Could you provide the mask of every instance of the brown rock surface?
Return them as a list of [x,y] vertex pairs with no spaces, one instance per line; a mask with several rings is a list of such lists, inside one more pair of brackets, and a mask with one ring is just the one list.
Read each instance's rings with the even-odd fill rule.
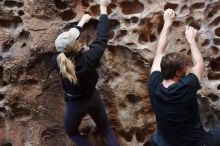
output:
[[[220,42],[220,4],[219,0],[206,1],[206,0],[130,0],[118,0],[117,3],[112,3],[108,9],[110,21],[110,36],[109,45],[104,55],[99,69],[100,77],[97,87],[107,107],[108,116],[111,124],[122,146],[149,146],[149,137],[155,128],[155,118],[154,114],[151,110],[148,94],[146,88],[146,82],[158,39],[163,23],[162,15],[164,9],[169,8],[175,9],[177,18],[171,31],[169,47],[168,51],[172,51],[176,50],[186,54],[191,54],[183,34],[185,24],[191,25],[199,29],[198,44],[205,60],[205,71],[201,89],[198,93],[198,97],[200,105],[201,116],[206,129],[211,129],[220,125],[220,102],[219,98],[220,92],[220,54],[219,50]],[[73,146],[72,142],[67,137],[63,129],[63,116],[64,106],[63,93],[59,81],[59,77],[52,67],[50,61],[52,55],[55,51],[54,46],[54,40],[59,33],[75,25],[85,11],[90,13],[95,19],[86,25],[80,39],[83,43],[88,44],[93,39],[99,13],[99,6],[97,0],[0,0],[0,146]],[[80,127],[82,133],[90,133],[90,139],[98,146],[105,145],[101,142],[101,137],[96,133],[95,124],[86,116]]]

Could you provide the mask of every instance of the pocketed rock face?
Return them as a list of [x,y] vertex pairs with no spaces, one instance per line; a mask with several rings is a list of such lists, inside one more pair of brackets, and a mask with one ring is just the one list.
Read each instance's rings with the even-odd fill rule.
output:
[[[220,102],[219,98],[220,92],[220,55],[219,51],[220,41],[220,2],[217,0],[208,1],[202,0],[179,1],[175,0],[158,1],[148,0],[118,0],[117,3],[113,3],[108,7],[109,17],[109,27],[110,39],[99,69],[100,77],[97,88],[106,105],[110,123],[122,146],[150,146],[149,139],[150,135],[156,128],[155,117],[150,105],[148,93],[146,89],[146,84],[160,32],[163,25],[163,18],[162,16],[164,9],[170,8],[175,9],[177,18],[171,30],[169,40],[168,52],[176,50],[185,54],[190,55],[191,53],[184,37],[184,29],[185,25],[189,25],[193,26],[199,30],[199,35],[197,40],[199,48],[203,55],[205,62],[205,71],[201,86],[201,90],[198,93],[201,115],[204,125],[207,130],[212,129],[220,125]],[[54,40],[59,33],[72,27],[80,19],[84,12],[88,12],[95,18],[85,26],[81,36],[80,41],[88,45],[94,38],[99,13],[99,6],[97,0],[30,0],[0,0],[0,146],[72,146],[73,144],[65,134],[63,126],[63,117],[64,107],[63,92],[61,88],[58,75],[52,68],[50,61],[52,55],[55,51],[54,46]],[[96,130],[95,125],[88,116],[83,119],[80,128],[81,133],[89,134],[90,141],[98,146],[104,146],[102,138]]]

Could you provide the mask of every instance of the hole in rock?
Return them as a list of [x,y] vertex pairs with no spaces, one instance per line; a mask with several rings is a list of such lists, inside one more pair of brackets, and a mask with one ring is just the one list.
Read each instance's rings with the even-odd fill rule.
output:
[[216,46],[212,46],[211,49],[212,52],[210,53],[214,54],[218,54],[219,50]]
[[129,102],[134,104],[141,100],[141,98],[140,97],[133,94],[127,94],[126,97],[127,98]]
[[216,102],[219,98],[220,97],[214,94],[209,94],[208,97],[210,97],[213,102]]
[[185,24],[189,24],[195,19],[192,17],[188,17],[185,22]]
[[220,85],[219,86],[218,84],[217,89],[220,90]]
[[3,44],[2,48],[3,52],[8,52],[13,45],[15,43],[13,39],[11,39],[9,40]]
[[209,18],[213,17],[214,13],[212,11],[210,12],[209,13],[207,16]]
[[144,5],[137,0],[132,0],[134,1],[124,1],[120,3],[121,9],[122,7],[122,12],[126,15],[135,14],[143,12],[144,8]]
[[21,17],[22,16],[24,15],[24,11],[23,10],[19,10],[18,13]]
[[3,86],[4,78],[4,71],[3,67],[0,67],[0,86]]
[[69,10],[64,10],[60,15],[62,19],[62,20],[67,21],[68,21],[72,19],[76,16],[76,13],[73,12],[72,9],[67,9]]
[[132,33],[136,34],[140,31],[136,29],[135,29],[131,31],[133,32]]
[[179,27],[183,25],[184,25],[184,23],[180,21],[174,21],[173,26],[175,27]]
[[129,142],[133,139],[132,138],[133,133],[131,132],[120,131],[119,134],[123,137],[124,137],[125,140]]
[[127,30],[120,30],[120,31],[117,36],[116,38],[119,39],[126,35],[127,35]]
[[160,23],[157,28],[157,32],[158,34],[162,31],[163,25],[163,23]]
[[17,108],[19,107],[13,107],[13,111],[12,109],[13,115],[15,117],[27,117],[31,114],[30,110],[25,108],[19,108],[21,107]]
[[5,81],[3,81],[3,86],[5,86],[9,84]]
[[143,146],[151,146],[151,144],[148,140]]
[[126,24],[130,24],[131,22],[131,20],[129,19],[125,19]]
[[133,43],[126,43],[127,46],[135,46],[137,44]]
[[220,38],[220,28],[219,26],[216,30],[215,28],[215,35],[219,36]]
[[200,24],[196,22],[191,22],[190,25],[191,26],[197,29],[198,31],[201,27]]
[[100,6],[98,5],[93,5],[95,6],[91,6],[90,9],[90,14],[93,16],[99,16],[100,14]]
[[0,146],[12,146],[12,144],[10,143],[5,143]]
[[91,20],[87,23],[85,24],[82,32],[80,36],[79,40],[83,45],[83,43],[86,44],[90,43],[92,39],[93,40],[94,40],[96,36],[96,32],[98,21],[93,19]]
[[89,7],[90,5],[91,0],[82,0],[82,5],[86,7]]
[[147,34],[145,33],[141,33],[139,37],[139,43],[142,44],[143,44],[150,41],[149,40],[148,38],[149,38]]
[[152,42],[153,42],[157,40],[157,37],[155,35],[151,34],[149,38],[151,43]]
[[112,3],[108,6],[107,10],[108,14],[111,14],[113,9],[115,9],[117,6],[113,3]]
[[215,45],[220,45],[220,39],[216,38],[215,39],[214,37],[213,42]]
[[139,26],[148,26],[146,27],[151,28],[152,26],[152,22],[151,24],[150,19],[146,18],[142,18],[144,19],[141,19]]
[[216,58],[211,60],[210,65],[212,69],[212,71],[220,71],[220,57],[218,57]]
[[211,9],[211,10],[208,15],[208,18],[210,18],[214,16],[220,8],[220,5],[216,5],[214,6],[211,4],[210,4],[206,6],[207,9]]
[[138,17],[132,17],[131,19],[132,23],[138,23],[139,19]]
[[208,79],[211,80],[219,80],[220,78],[220,74],[218,73],[212,72],[208,72]]
[[28,44],[24,43],[23,43],[21,47],[23,48],[24,47]]
[[165,10],[169,8],[170,8],[174,10],[178,7],[178,4],[167,2],[164,7],[164,11]]
[[210,104],[208,98],[201,98],[202,96],[197,94],[197,98],[200,100],[202,105],[209,105]]
[[120,24],[118,20],[110,20],[109,23],[109,30],[113,30],[118,29],[120,28]]
[[5,95],[4,94],[0,94],[0,101],[4,99],[5,97]]
[[23,29],[19,35],[20,38],[24,39],[28,39],[30,35],[30,32],[25,30],[24,31]]
[[4,68],[2,67],[0,67],[0,86],[6,86],[8,84],[5,80],[4,82]]
[[68,6],[66,2],[64,1],[63,3],[62,0],[54,0],[55,6],[59,9],[66,9]]
[[144,142],[147,135],[147,131],[146,133],[147,129],[148,128],[144,128],[142,129],[138,129],[136,132],[136,138],[138,142]]
[[115,33],[113,32],[115,31],[111,31],[110,33],[109,31],[109,39],[115,38],[114,37]]
[[128,106],[124,103],[125,102],[121,103],[118,105],[122,108],[126,108]]
[[20,17],[16,16],[13,16],[7,19],[4,19],[0,18],[0,26],[8,28],[12,27],[16,27],[20,24],[22,23],[22,19]]
[[184,48],[179,51],[181,52],[186,52],[187,51],[186,48]]
[[216,17],[210,24],[212,26],[217,26],[219,24],[220,20],[220,16]]
[[176,42],[176,44],[182,44],[182,40],[181,39],[177,39]]
[[202,46],[206,46],[210,44],[210,40],[209,39],[205,39],[203,43],[202,42]]
[[186,5],[182,6],[182,7],[180,11],[180,13],[186,13],[188,8],[188,7],[189,6]]
[[4,1],[3,5],[7,7],[23,7],[23,3],[21,2],[14,1],[10,0],[5,0],[7,1]]
[[0,107],[0,113],[6,113],[6,111],[5,107]]
[[190,8],[191,10],[200,9],[205,7],[205,4],[203,3],[194,3]]

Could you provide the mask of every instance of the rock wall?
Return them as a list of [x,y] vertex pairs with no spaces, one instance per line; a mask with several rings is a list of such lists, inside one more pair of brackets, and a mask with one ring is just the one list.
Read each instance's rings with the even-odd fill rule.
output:
[[[200,105],[201,116],[205,127],[208,130],[220,125],[220,102],[219,98],[220,92],[220,55],[219,51],[220,41],[220,0],[119,0],[111,4],[108,9],[110,21],[110,38],[108,47],[104,55],[99,69],[100,77],[97,87],[102,97],[106,104],[109,120],[122,146],[149,146],[149,136],[155,129],[155,117],[150,104],[146,84],[160,32],[163,25],[163,16],[164,9],[171,8],[176,11],[176,19],[170,33],[168,51],[178,51],[190,55],[189,47],[184,37],[184,29],[185,25],[190,25],[199,29],[199,35],[197,39],[198,45],[203,55],[205,62],[205,71],[198,97]],[[99,14],[99,6],[97,0],[4,0],[0,0],[0,146],[73,146],[72,142],[68,139],[63,129],[63,115],[64,107],[63,92],[60,86],[59,77],[52,67],[50,61],[52,55],[55,51],[54,46],[54,40],[59,33],[72,27],[80,19],[84,12],[90,13],[94,18],[85,26],[80,39],[81,42],[87,45],[93,40]],[[102,139],[96,130],[95,125],[87,115],[83,121],[80,128],[80,132],[88,134],[91,141],[98,146],[103,146]]]

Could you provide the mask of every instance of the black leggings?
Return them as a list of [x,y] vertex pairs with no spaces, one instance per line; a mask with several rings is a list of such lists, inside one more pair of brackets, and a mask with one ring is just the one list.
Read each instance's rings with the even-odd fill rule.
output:
[[205,146],[220,146],[220,128],[217,128],[207,133],[208,134],[207,139],[207,145]]
[[[66,107],[64,123],[65,130],[68,135],[74,143],[78,146],[91,146],[85,137],[81,136],[78,132],[78,128],[80,124],[83,117],[88,113],[94,121],[96,124],[99,130],[103,135],[105,137],[106,143],[110,146],[118,146],[118,144],[115,137],[112,132],[108,123],[108,121],[104,104],[97,92],[98,91],[93,91],[95,92],[89,96],[91,97],[81,97],[73,98],[70,100],[66,101]],[[70,99],[71,98],[67,96],[64,98],[66,98]]]

